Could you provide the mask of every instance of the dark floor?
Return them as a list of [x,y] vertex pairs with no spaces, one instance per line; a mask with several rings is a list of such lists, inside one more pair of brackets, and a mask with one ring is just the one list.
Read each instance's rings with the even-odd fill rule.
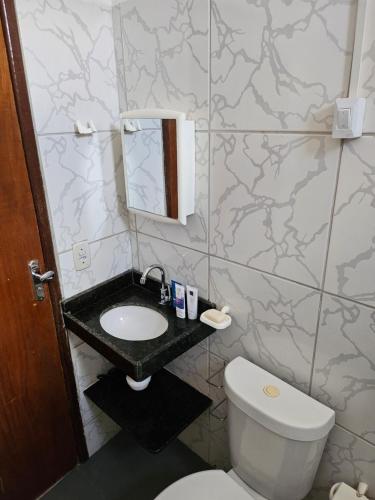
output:
[[166,487],[178,479],[194,472],[208,469],[209,467],[204,461],[179,441],[175,441],[159,454],[151,454],[139,446],[126,432],[122,431],[84,464],[80,465],[65,477],[47,493],[43,496],[43,500],[152,500]]

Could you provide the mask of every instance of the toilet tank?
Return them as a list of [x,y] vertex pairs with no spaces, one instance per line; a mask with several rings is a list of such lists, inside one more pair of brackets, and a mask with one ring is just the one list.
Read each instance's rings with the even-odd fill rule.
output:
[[227,365],[224,379],[225,389],[228,399],[228,425],[231,462],[235,473],[253,489],[269,500],[301,500],[307,495],[312,486],[328,435],[334,424],[334,412],[330,409],[245,359],[238,357]]

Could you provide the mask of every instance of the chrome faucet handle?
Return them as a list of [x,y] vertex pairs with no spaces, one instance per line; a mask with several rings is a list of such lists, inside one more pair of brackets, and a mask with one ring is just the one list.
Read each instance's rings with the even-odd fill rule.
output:
[[169,285],[165,285],[164,287],[163,285],[160,291],[161,295],[161,299],[159,303],[159,304],[164,305],[166,305],[170,303],[171,299],[170,287]]
[[156,269],[160,270],[161,276],[161,285],[160,294],[161,298],[160,299],[159,304],[164,305],[168,305],[171,299],[170,286],[165,283],[166,279],[165,276],[166,274],[164,269],[161,265],[155,264],[146,268],[142,275],[140,279],[140,285],[144,285],[150,272]]

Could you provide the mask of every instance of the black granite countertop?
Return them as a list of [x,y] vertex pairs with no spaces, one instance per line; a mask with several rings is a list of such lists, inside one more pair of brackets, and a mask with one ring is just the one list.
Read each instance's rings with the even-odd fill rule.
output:
[[[135,380],[141,380],[155,373],[168,363],[210,335],[216,331],[198,320],[178,319],[173,308],[157,304],[160,298],[160,283],[149,277],[145,286],[139,285],[140,273],[132,270],[62,302],[63,314],[66,327],[101,354],[111,361],[114,365],[123,370]],[[155,339],[143,341],[132,341],[122,340],[110,335],[103,330],[100,324],[100,316],[109,309],[122,305],[139,305],[151,308],[162,314],[168,321],[168,328],[166,333]],[[198,309],[198,319],[201,312],[215,306],[211,303],[199,298]]]

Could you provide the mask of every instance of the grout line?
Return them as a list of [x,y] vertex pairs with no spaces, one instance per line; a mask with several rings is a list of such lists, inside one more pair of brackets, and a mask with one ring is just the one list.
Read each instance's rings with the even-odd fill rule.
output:
[[354,436],[365,444],[369,446],[375,447],[375,444],[368,440],[364,438],[360,435],[352,431],[340,424],[339,425],[336,421],[335,426],[348,433]]
[[95,136],[96,134],[107,133],[120,134],[120,129],[109,129],[107,130],[98,130],[92,134],[86,135],[80,135],[73,131],[71,132],[63,131],[65,132],[58,132],[36,133],[37,137],[59,136],[64,135],[73,136],[79,138],[85,137],[88,138]]
[[258,130],[250,129],[231,129],[212,129],[211,131],[215,133],[222,134],[229,133],[234,134],[238,133],[242,134],[246,133],[250,134],[283,135],[302,135],[325,136],[331,136],[333,132],[329,131],[309,131],[287,130],[262,130],[256,129]]
[[344,145],[344,141],[342,139],[341,141],[335,182],[335,186],[332,199],[332,205],[330,214],[328,232],[326,246],[326,250],[324,259],[323,264],[323,270],[321,280],[321,294],[319,304],[315,339],[311,364],[310,382],[309,389],[310,396],[311,394],[317,349],[318,342],[320,321],[321,317],[324,288],[326,283],[326,276],[328,265],[329,252],[330,250],[335,208],[339,182]]
[[208,259],[213,258],[226,262],[230,264],[239,266],[249,270],[293,284],[307,288],[314,291],[340,299],[345,300],[370,309],[375,309],[375,303],[373,306],[359,301],[350,297],[340,295],[317,286],[313,286],[299,281],[264,270],[228,259],[214,254],[209,253],[178,243],[153,235],[139,231],[138,234],[169,244],[195,252],[207,256]]
[[316,321],[315,334],[313,350],[311,361],[311,367],[310,372],[309,383],[308,394],[311,396],[313,380],[315,364],[317,348],[318,339],[320,323],[321,314],[323,299],[323,291],[321,291],[320,295]]
[[[276,135],[294,135],[329,136],[333,135],[331,131],[308,131],[286,130],[265,130],[243,129],[215,129],[211,128],[209,118],[209,124],[207,129],[195,129],[197,134],[209,133],[222,134],[233,134]],[[42,133],[36,132],[37,137],[57,136],[66,135],[74,136],[78,138],[83,137],[91,137],[96,135],[94,134],[109,133],[120,134],[121,132],[120,128],[116,129],[108,129],[98,130],[91,135],[87,135],[83,136],[78,134],[73,131],[49,132]],[[362,136],[375,136],[375,130],[373,131],[363,132]],[[208,90],[210,100],[211,93],[211,84],[209,82]],[[211,106],[209,103],[209,115],[211,112]],[[208,65],[211,69],[211,64]],[[336,141],[339,139],[332,139]]]
[[179,247],[184,248],[193,252],[195,252],[208,256],[208,252],[207,252],[190,247],[186,245],[174,242],[162,237],[153,235],[146,233],[143,232],[139,230],[138,229],[138,233],[143,236],[145,236],[167,243],[178,246]]
[[[88,244],[91,245],[95,243],[101,242],[110,238],[119,236],[128,232],[130,233],[130,229],[125,229],[125,230],[115,233],[105,236],[101,238],[90,241],[91,240],[80,240],[83,241],[88,241]],[[70,252],[72,252],[72,248],[65,250],[57,253],[58,256],[64,255]],[[73,246],[74,245],[80,242],[75,242],[71,245]]]
[[[332,137],[332,131],[304,131],[282,130],[265,130],[243,129],[211,129],[211,132],[217,134],[235,134],[272,135],[283,135],[287,136],[290,135],[313,136],[323,136]],[[365,136],[375,136],[375,130],[373,131],[363,132],[362,135]],[[331,139],[335,141],[339,141],[339,139]]]
[[135,229],[136,239],[137,253],[137,257],[138,267],[140,270],[141,265],[140,264],[140,256],[139,245],[138,228],[137,217],[135,214]]
[[328,291],[322,290],[324,294],[334,298],[347,301],[357,305],[363,307],[373,310],[375,309],[375,304],[373,305],[367,304],[359,301],[350,297],[344,296]]
[[[123,79],[124,87],[124,102],[127,110],[129,109],[128,100],[128,90],[127,73],[125,68],[126,66],[126,60],[124,48],[125,44],[124,39],[125,30],[125,26],[123,26],[123,20],[121,4],[118,4],[120,17],[119,21],[120,33],[121,53],[120,55],[122,59],[123,64],[119,66],[116,59],[117,77],[117,84],[118,92],[121,92],[120,86],[118,83],[119,76],[119,72],[121,72],[120,78]],[[114,7],[112,7],[112,18],[114,13]],[[119,94],[119,108],[120,106],[120,96]],[[112,26],[113,24],[113,18],[112,20]]]
[[[208,200],[207,235],[208,266],[207,287],[207,292],[208,300],[211,300],[210,280],[211,260],[210,254],[211,242],[211,165],[212,161],[211,142],[211,123],[212,101],[211,103],[212,95],[212,56],[211,58],[212,50],[212,1],[209,0],[208,5],[209,12],[208,13],[208,54],[209,58],[208,69]],[[210,344],[208,339],[208,351],[210,354]]]
[[324,290],[326,285],[326,278],[328,267],[328,262],[331,244],[335,211],[339,182],[343,156],[344,146],[344,141],[342,141],[340,151],[338,168],[332,206],[331,210],[327,243],[326,252],[323,270],[321,285],[322,290]]
[[333,195],[332,206],[330,215],[326,251],[324,262],[323,269],[321,284],[321,289],[324,290],[326,283],[326,277],[328,266],[328,261],[332,235],[333,226],[335,210],[337,196],[341,169],[344,149],[344,140],[341,141],[337,172],[336,177],[335,187]]
[[168,240],[164,238],[139,231],[139,234],[167,243],[195,252],[199,253],[203,255],[221,260],[227,262],[231,264],[240,266],[244,268],[286,281],[295,284],[309,288],[316,291],[321,291],[321,289],[317,287],[310,285],[275,274],[268,271],[264,270],[251,266],[223,257],[200,250],[178,243]]

